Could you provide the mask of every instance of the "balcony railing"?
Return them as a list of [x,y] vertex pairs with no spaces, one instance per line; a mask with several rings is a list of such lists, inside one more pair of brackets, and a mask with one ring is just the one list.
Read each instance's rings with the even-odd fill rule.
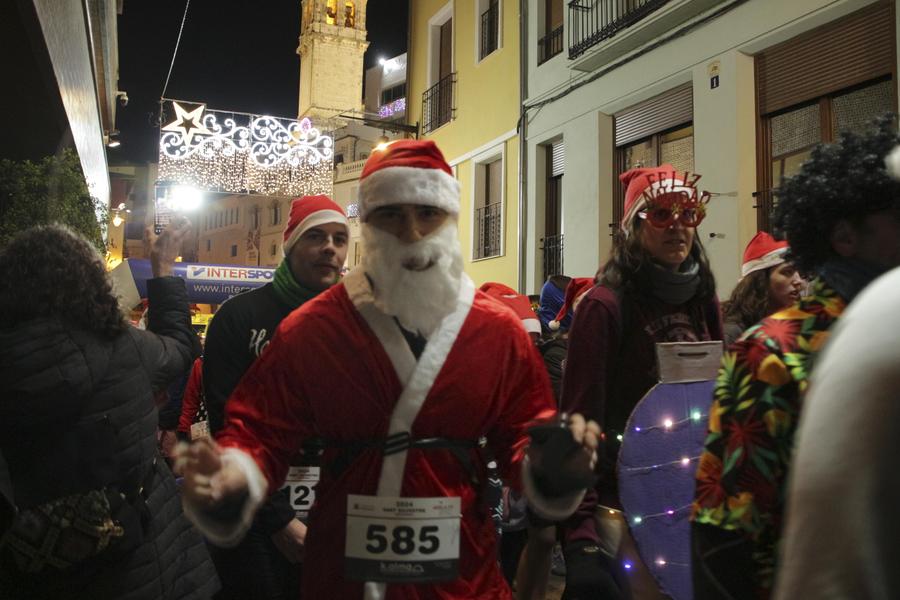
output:
[[573,59],[585,53],[588,49],[602,41],[611,37],[620,31],[631,26],[668,2],[670,0],[572,0],[569,4],[569,58]]
[[366,161],[366,159],[359,160],[347,163],[347,162],[338,164],[335,170],[334,181],[339,182],[350,179],[358,179],[362,171]]
[[498,0],[491,0],[488,10],[481,14],[481,26],[480,49],[479,60],[483,59],[498,48],[499,3]]
[[543,240],[543,269],[544,279],[550,276],[563,274],[563,259],[564,235],[560,234],[558,235],[546,236]]
[[474,259],[486,258],[501,255],[501,227],[502,219],[501,202],[496,202],[475,210],[475,242]]
[[563,26],[561,25],[538,40],[538,66],[551,58],[562,52],[563,48]]
[[436,129],[452,119],[455,111],[454,92],[456,77],[456,73],[451,73],[443,78],[423,93],[423,106],[422,110],[423,120],[423,132],[427,133]]

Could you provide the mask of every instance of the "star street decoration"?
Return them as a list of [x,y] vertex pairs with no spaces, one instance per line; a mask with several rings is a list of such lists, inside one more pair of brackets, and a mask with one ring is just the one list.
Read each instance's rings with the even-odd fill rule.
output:
[[164,114],[175,116],[161,127],[159,153],[159,179],[209,190],[236,193],[255,193],[277,196],[294,196],[310,194],[331,194],[333,178],[333,139],[314,127],[308,117],[299,121],[268,116],[210,110],[203,104],[191,104],[166,100]]
[[177,102],[172,102],[176,113],[176,120],[161,128],[165,131],[170,131],[181,132],[185,145],[190,146],[194,133],[211,135],[211,133],[200,121],[205,105],[201,105],[192,111],[187,111]]

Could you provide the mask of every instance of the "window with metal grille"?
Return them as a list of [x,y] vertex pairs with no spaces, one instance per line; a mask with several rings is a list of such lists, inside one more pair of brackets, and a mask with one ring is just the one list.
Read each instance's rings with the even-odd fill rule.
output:
[[797,172],[817,143],[836,141],[841,131],[863,131],[876,116],[896,109],[896,86],[892,76],[895,69],[895,2],[879,1],[755,55],[756,82],[759,112],[757,132],[757,190],[754,194],[758,230],[770,231],[770,217],[781,181]]
[[544,217],[544,235],[540,242],[543,252],[543,269],[544,279],[550,276],[563,274],[563,260],[564,238],[562,231],[562,181],[564,173],[565,157],[565,149],[564,144],[562,140],[545,147],[547,162],[545,187],[546,191]]
[[543,34],[538,40],[538,53],[537,64],[539,65],[562,52],[563,48],[563,0],[544,0],[544,9]]
[[502,210],[503,162],[500,158],[489,162],[481,164],[476,163],[476,168],[480,171],[476,179],[476,185],[480,185],[481,189],[476,191],[475,206],[473,258],[478,259],[500,256],[502,247]]
[[613,233],[617,231],[624,212],[624,198],[625,190],[618,181],[618,175],[634,168],[658,166],[664,164],[670,164],[678,171],[694,171],[693,125],[688,123],[617,148],[617,170],[615,179],[617,187],[613,202],[613,211],[611,227]]
[[431,73],[429,77],[433,83],[422,95],[422,125],[424,134],[430,132],[451,121],[454,116],[455,108],[455,92],[456,74],[452,71],[453,63],[453,23],[452,18],[448,18],[443,23],[429,27],[429,41],[432,51],[433,60]]
[[454,92],[456,75],[452,73],[439,81],[423,94],[423,131],[427,133],[451,121],[455,111],[455,103]]
[[482,60],[494,51],[498,49],[499,35],[499,0],[487,0],[487,8],[480,15],[479,29],[480,33],[479,60]]
[[770,231],[770,216],[774,207],[777,191],[784,179],[796,175],[817,144],[836,141],[840,133],[846,131],[862,132],[878,116],[894,110],[894,83],[889,78],[879,81],[871,82],[797,106],[762,117],[763,152],[764,160],[759,166],[761,189],[755,193],[757,211],[757,225],[760,230]]

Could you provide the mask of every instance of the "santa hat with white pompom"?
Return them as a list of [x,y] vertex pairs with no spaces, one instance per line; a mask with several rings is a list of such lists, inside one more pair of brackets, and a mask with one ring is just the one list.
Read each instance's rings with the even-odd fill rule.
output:
[[574,312],[578,304],[586,293],[592,289],[594,285],[594,278],[586,277],[580,278],[572,278],[566,288],[564,302],[555,319],[549,322],[548,326],[551,331],[557,331],[560,327],[560,323],[570,311]]

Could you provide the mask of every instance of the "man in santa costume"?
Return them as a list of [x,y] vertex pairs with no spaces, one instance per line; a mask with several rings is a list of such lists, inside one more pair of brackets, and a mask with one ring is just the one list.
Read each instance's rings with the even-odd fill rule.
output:
[[512,598],[496,563],[496,539],[488,508],[481,500],[485,469],[478,446],[486,438],[506,482],[524,487],[534,509],[548,518],[560,519],[576,509],[590,476],[599,431],[595,425],[573,416],[567,430],[554,424],[532,431],[535,441],[525,457],[530,425],[555,417],[553,401],[539,355],[514,314],[477,290],[465,274],[457,234],[460,186],[433,142],[404,140],[372,153],[361,175],[360,196],[364,259],[344,280],[285,318],[266,352],[248,371],[228,402],[225,427],[214,445],[199,443],[182,452],[179,462],[185,473],[184,497],[187,513],[215,543],[238,542],[258,505],[283,482],[289,458],[306,442],[315,439],[323,443],[322,473],[310,519],[302,586],[306,598]]

